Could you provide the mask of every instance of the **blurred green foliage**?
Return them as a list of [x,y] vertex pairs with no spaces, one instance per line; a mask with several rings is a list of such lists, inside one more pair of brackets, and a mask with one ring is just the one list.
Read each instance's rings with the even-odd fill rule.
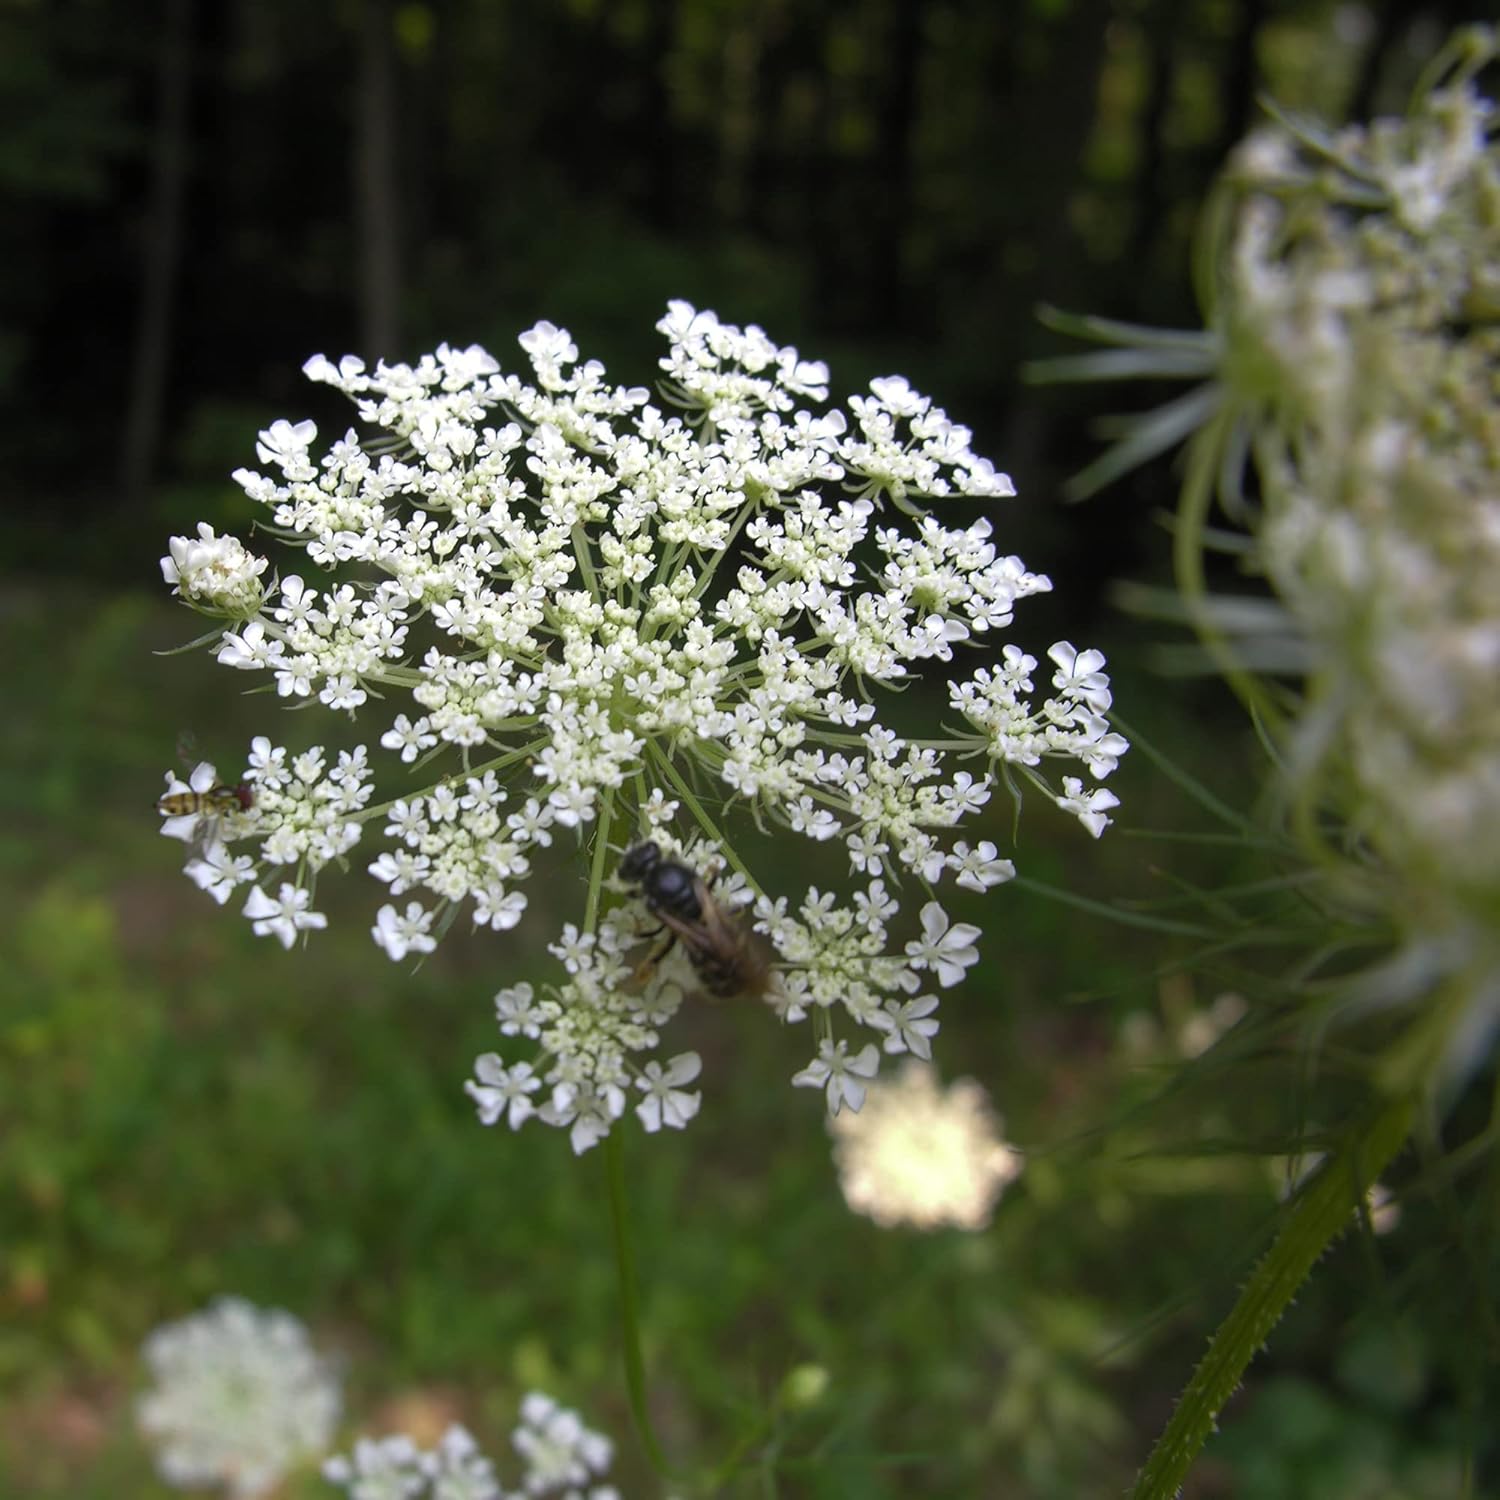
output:
[[[151,658],[187,633],[188,616],[133,596],[10,591],[4,605],[18,659],[53,667],[12,678],[1,728],[0,1013],[0,1387],[0,1471],[17,1497],[163,1495],[130,1428],[144,1334],[228,1291],[295,1311],[348,1366],[349,1435],[428,1408],[463,1417],[498,1455],[524,1388],[548,1387],[617,1439],[624,1493],[658,1493],[631,1438],[619,1366],[616,1280],[598,1154],[575,1160],[558,1132],[483,1130],[460,1088],[473,1056],[494,1043],[488,997],[536,961],[526,933],[450,939],[423,967],[393,966],[366,940],[374,891],[360,878],[330,879],[320,895],[332,929],[287,955],[189,886],[150,806],[182,726],[224,762],[283,713],[273,698],[225,696],[224,673],[204,657]],[[1186,1362],[1276,1217],[1273,1174],[1233,1134],[1259,1117],[1264,1150],[1287,1149],[1306,1108],[1291,1091],[1228,1072],[1212,1051],[1178,1081],[1173,1027],[1210,994],[1159,975],[1164,940],[1011,887],[989,897],[987,961],[945,1003],[939,1062],[982,1079],[1029,1161],[984,1234],[883,1232],[843,1207],[816,1096],[787,1089],[805,1041],[736,1006],[697,1008],[678,1031],[705,1058],[704,1114],[680,1137],[626,1136],[654,1420],[674,1457],[714,1462],[767,1410],[780,1381],[802,1363],[828,1371],[825,1396],[779,1422],[730,1491],[803,1497],[990,1496],[1041,1500],[1120,1490],[1173,1399]],[[1386,1241],[1346,1244],[1285,1335],[1291,1369],[1274,1371],[1244,1421],[1277,1426],[1276,1443],[1227,1434],[1206,1471],[1235,1475],[1230,1494],[1299,1494],[1310,1449],[1259,1411],[1287,1400],[1336,1430],[1316,1460],[1354,1495],[1440,1497],[1467,1441],[1444,1365],[1423,1344],[1347,1345],[1335,1387],[1318,1374],[1323,1333],[1384,1294]],[[1100,896],[1140,887],[1141,842],[1112,834],[1095,846],[1040,806],[1026,809],[1020,856],[1026,874]],[[1141,759],[1121,770],[1121,790],[1144,824],[1184,810]],[[1370,1453],[1408,1488],[1369,1489]],[[1151,729],[1193,740],[1162,704]],[[1148,1022],[1122,1051],[1121,1025],[1132,1012]]]

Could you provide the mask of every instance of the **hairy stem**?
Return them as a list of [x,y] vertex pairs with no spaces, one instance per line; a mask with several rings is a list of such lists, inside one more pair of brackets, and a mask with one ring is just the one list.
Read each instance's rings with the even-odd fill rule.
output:
[[1236,1304],[1212,1338],[1207,1354],[1196,1368],[1168,1424],[1152,1450],[1131,1494],[1131,1500],[1173,1500],[1254,1354],[1263,1344],[1320,1256],[1343,1231],[1356,1222],[1356,1211],[1367,1189],[1406,1141],[1415,1111],[1410,1096],[1387,1102],[1364,1119],[1336,1155],[1329,1158],[1298,1198],[1275,1241],[1253,1271]]

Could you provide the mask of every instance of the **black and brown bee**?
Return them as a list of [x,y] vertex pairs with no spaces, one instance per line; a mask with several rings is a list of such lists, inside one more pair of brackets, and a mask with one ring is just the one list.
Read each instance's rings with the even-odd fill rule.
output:
[[767,947],[744,923],[723,908],[713,896],[711,883],[686,864],[665,857],[658,843],[644,840],[626,851],[617,870],[622,880],[638,888],[647,909],[662,924],[650,937],[666,931],[667,943],[637,967],[637,976],[644,981],[677,942],[681,944],[706,994],[721,999],[764,996],[774,977]]

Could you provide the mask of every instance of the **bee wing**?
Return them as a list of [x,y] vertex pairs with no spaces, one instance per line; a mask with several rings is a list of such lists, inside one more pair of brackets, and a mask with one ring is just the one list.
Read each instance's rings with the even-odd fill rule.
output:
[[742,946],[745,938],[745,930],[738,920],[725,909],[713,896],[707,884],[700,878],[696,883],[695,890],[703,920],[702,924],[711,944],[717,948],[736,948]]
[[[706,922],[694,922],[665,911],[655,912],[658,920],[686,947],[692,950],[714,952],[720,939],[716,936],[718,929],[710,926]],[[716,908],[704,906],[703,910],[705,917]]]

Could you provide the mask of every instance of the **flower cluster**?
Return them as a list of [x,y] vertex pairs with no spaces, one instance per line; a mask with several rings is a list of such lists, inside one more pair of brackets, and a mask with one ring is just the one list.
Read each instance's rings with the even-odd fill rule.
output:
[[1359,831],[1397,867],[1447,890],[1470,889],[1491,907],[1500,883],[1500,539],[1500,423],[1496,416],[1500,353],[1493,312],[1500,303],[1500,160],[1494,105],[1462,77],[1427,94],[1412,115],[1303,142],[1281,131],[1253,137],[1240,156],[1243,188],[1227,292],[1238,362],[1288,417],[1262,435],[1256,452],[1265,506],[1259,537],[1264,566],[1310,647],[1312,699],[1327,707],[1305,724],[1302,764],[1348,766],[1362,807]]
[[337,1379],[311,1347],[304,1326],[286,1312],[260,1310],[237,1298],[222,1298],[202,1313],[155,1330],[142,1349],[155,1384],[139,1401],[136,1421],[157,1450],[160,1473],[169,1483],[180,1486],[222,1485],[229,1495],[242,1499],[269,1492],[292,1467],[325,1454],[339,1417],[340,1399]]
[[563,1407],[545,1394],[534,1392],[523,1398],[520,1423],[511,1437],[524,1469],[518,1489],[507,1489],[496,1479],[494,1463],[480,1452],[473,1437],[461,1426],[450,1426],[433,1449],[425,1450],[404,1435],[358,1442],[352,1455],[330,1458],[324,1465],[324,1476],[344,1489],[349,1500],[527,1500],[531,1497],[550,1497],[554,1500],[618,1500],[619,1491],[603,1481],[612,1462],[613,1447],[607,1438],[586,1428],[577,1413]]
[[175,537],[170,540],[168,555],[160,560],[164,581],[174,586],[173,592],[204,612],[236,619],[250,618],[261,606],[265,592],[259,576],[268,568],[267,559],[249,553],[235,537],[216,536],[211,525],[198,523],[196,538]]
[[886,1228],[904,1224],[925,1230],[950,1226],[972,1231],[984,1228],[1004,1187],[1021,1172],[1021,1155],[1002,1141],[984,1089],[972,1080],[959,1080],[944,1091],[932,1066],[911,1060],[904,1062],[895,1078],[872,1085],[859,1115],[845,1114],[829,1119],[841,1189],[849,1208]]
[[[609,880],[621,853],[646,837],[694,870],[735,922],[754,923],[776,968],[769,996],[787,1021],[814,1018],[819,1056],[800,1078],[855,1106],[873,1054],[833,1035],[836,1013],[871,1031],[884,1051],[927,1054],[937,996],[977,959],[977,929],[951,922],[934,889],[945,880],[982,892],[1015,874],[993,843],[952,836],[1003,787],[1028,783],[1098,836],[1117,800],[1099,785],[1127,746],[1108,726],[1109,688],[1100,653],[1054,644],[1050,696],[1037,693],[1037,660],[1011,645],[965,674],[957,653],[991,641],[1023,600],[1052,586],[996,546],[989,517],[946,518],[957,506],[1011,497],[1012,482],[971,450],[971,433],[897,376],[877,380],[844,408],[827,406],[827,367],[680,302],[657,325],[668,341],[660,406],[645,388],[612,386],[563,330],[542,322],[521,337],[531,378],[505,373],[485,350],[441,348],[412,367],[313,357],[304,373],[352,398],[361,424],[317,454],[314,423],[278,421],[259,436],[260,469],[235,476],[279,536],[306,556],[218,641],[223,665],[267,678],[285,701],[374,717],[387,768],[408,781],[374,803],[370,752],[293,751],[257,738],[244,777],[250,809],[215,812],[191,829],[190,876],[221,902],[248,885],[245,915],[284,944],[324,920],[312,907],[317,871],[349,856],[369,825],[384,843],[359,855],[390,898],[376,911],[371,936],[395,961],[430,952],[459,911],[497,931],[522,921],[530,875],[585,851],[581,914],[551,944],[565,975],[550,986],[509,985],[496,998],[502,1034],[539,1044],[529,1059],[480,1058],[470,1087],[484,1119],[565,1127],[580,1151],[600,1139],[632,1100],[647,1130],[682,1126],[698,1107],[696,1056],[649,1057],[695,976],[682,947],[647,974],[632,951],[655,925],[637,892]],[[741,803],[761,830],[842,847],[859,888],[849,903],[817,888],[795,897],[767,890],[719,827],[720,808]],[[932,662],[944,669],[955,724],[920,736],[877,721],[877,692],[905,688]],[[906,884],[921,889],[919,938],[897,932]],[[1047,780],[1058,759],[1083,773]]]
[[[1160,330],[1065,317],[1059,325],[1116,349],[1053,367],[1057,378],[1198,377],[1201,386],[1142,417],[1073,487],[1080,494],[1192,435],[1179,521],[1182,601],[1220,669],[1275,739],[1285,826],[1307,851],[1326,910],[1390,935],[1390,951],[1339,980],[1337,1009],[1348,1017],[1436,999],[1419,1025],[1433,1028],[1389,1064],[1388,1088],[1451,1083],[1479,1066],[1500,1034],[1500,696],[1493,690],[1500,661],[1500,324],[1500,147],[1495,104],[1476,83],[1500,55],[1500,28],[1477,26],[1459,30],[1425,72],[1408,114],[1333,131],[1284,114],[1243,142],[1222,182],[1205,247],[1214,258],[1204,330]],[[1199,553],[1232,545],[1275,597],[1206,593]],[[1237,543],[1208,529],[1208,492],[1215,487],[1226,515],[1248,534]]]
[[1253,449],[1262,499],[1256,527],[1259,559],[1285,609],[1307,673],[1306,705],[1288,739],[1287,762],[1300,800],[1341,822],[1362,858],[1347,883],[1392,924],[1403,951],[1349,990],[1355,1009],[1443,995],[1444,1037],[1422,1042],[1420,1069],[1431,1078],[1464,1076],[1488,1054],[1500,1023],[1500,951],[1493,918],[1500,895],[1500,553],[1500,338],[1495,317],[1500,304],[1500,151],[1495,104],[1477,91],[1473,77],[1500,53],[1500,32],[1462,32],[1409,115],[1325,136],[1311,131],[1259,135],[1243,150],[1236,183],[1240,196],[1225,294],[1237,391],[1272,416],[1256,423]]

